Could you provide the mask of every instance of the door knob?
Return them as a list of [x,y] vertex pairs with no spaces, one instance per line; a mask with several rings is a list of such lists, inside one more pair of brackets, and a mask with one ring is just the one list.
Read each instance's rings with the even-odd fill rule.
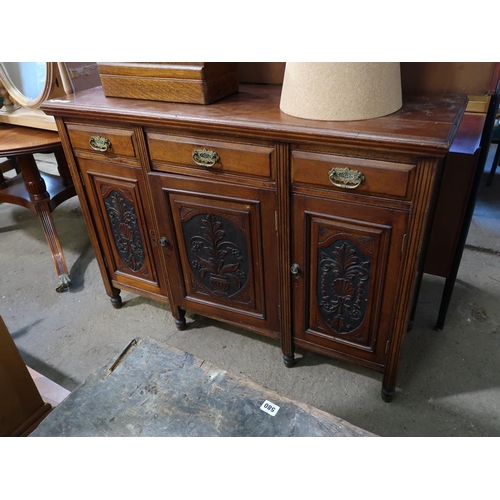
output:
[[159,242],[162,247],[166,247],[168,244],[168,239],[164,236],[160,238]]
[[295,263],[291,266],[290,271],[295,277],[298,277],[300,270],[300,266],[296,263]]

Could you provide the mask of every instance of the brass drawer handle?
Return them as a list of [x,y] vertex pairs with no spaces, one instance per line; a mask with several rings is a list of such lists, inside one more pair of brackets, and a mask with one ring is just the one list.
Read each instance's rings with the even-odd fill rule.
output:
[[106,137],[98,136],[91,136],[89,142],[90,147],[95,150],[101,152],[105,152],[109,148],[111,148],[111,142]]
[[338,167],[332,168],[329,172],[329,178],[332,184],[340,188],[347,189],[354,189],[358,187],[365,179],[364,175],[360,171],[352,170],[347,167],[343,168]]
[[193,151],[192,158],[195,163],[200,166],[211,167],[215,165],[220,159],[220,158],[217,152],[208,150],[204,148],[205,149],[196,149]]

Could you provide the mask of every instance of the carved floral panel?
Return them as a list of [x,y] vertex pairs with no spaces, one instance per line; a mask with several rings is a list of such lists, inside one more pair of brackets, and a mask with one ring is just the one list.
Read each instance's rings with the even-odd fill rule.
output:
[[118,253],[122,261],[127,268],[134,272],[140,271],[145,263],[145,253],[143,243],[140,232],[135,208],[131,201],[127,200],[123,193],[116,190],[111,190],[104,199],[104,203],[111,228],[114,242]]
[[198,283],[198,288],[218,297],[231,298],[244,295],[249,280],[249,262],[245,229],[242,225],[244,220],[207,213],[199,213],[186,219],[182,222],[185,243],[191,268]]
[[317,263],[317,294],[319,309],[323,319],[329,327],[338,334],[348,334],[354,331],[362,324],[366,314],[368,294],[370,282],[370,275],[371,259],[364,254],[352,240],[342,238],[334,240],[329,246],[318,248]]

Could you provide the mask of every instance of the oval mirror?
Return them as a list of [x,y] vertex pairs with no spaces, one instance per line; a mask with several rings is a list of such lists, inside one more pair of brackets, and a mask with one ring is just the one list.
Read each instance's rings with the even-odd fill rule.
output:
[[0,77],[6,90],[15,101],[23,107],[34,108],[38,107],[43,101],[47,99],[51,91],[52,73],[53,71],[52,64],[45,62],[0,62]]

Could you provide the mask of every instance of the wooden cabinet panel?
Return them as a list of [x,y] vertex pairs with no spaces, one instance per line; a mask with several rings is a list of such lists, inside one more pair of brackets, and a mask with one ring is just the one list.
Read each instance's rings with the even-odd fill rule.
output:
[[79,166],[87,195],[91,200],[91,210],[110,280],[117,285],[123,285],[158,294],[163,292],[154,258],[154,254],[151,241],[156,242],[156,237],[148,222],[151,217],[148,213],[148,206],[144,199],[144,189],[141,185],[143,176],[142,170],[112,163],[105,163],[79,158]]
[[314,350],[343,358],[355,358],[363,364],[379,370],[383,367],[386,342],[390,334],[407,217],[405,213],[357,204],[297,195],[293,196],[294,223],[293,248],[292,260],[301,270],[292,277],[294,325],[294,339],[297,345],[306,346]]
[[279,336],[278,305],[274,289],[277,279],[278,263],[273,249],[277,245],[274,220],[275,208],[275,192],[268,190],[239,187],[212,183],[202,180],[188,180],[163,174],[151,173],[149,177],[162,233],[168,240],[176,243],[165,248],[166,259],[169,276],[176,276],[171,280],[179,285],[173,291],[175,303],[183,308],[236,323],[244,322],[260,329],[271,336]]

